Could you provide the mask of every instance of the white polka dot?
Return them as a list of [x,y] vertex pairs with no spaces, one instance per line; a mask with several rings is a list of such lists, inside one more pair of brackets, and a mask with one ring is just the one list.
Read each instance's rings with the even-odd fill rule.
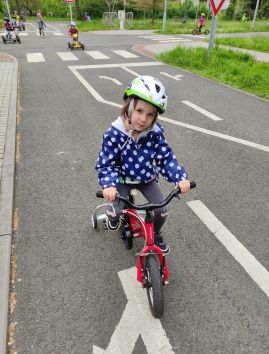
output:
[[167,148],[166,147],[162,147],[161,151],[162,149],[162,151],[166,151]]
[[135,168],[137,169],[141,166],[139,164],[135,164]]
[[150,146],[153,144],[151,142],[146,142],[148,143],[145,145]]
[[150,177],[151,174],[148,172],[146,174],[147,177]]
[[157,159],[162,159],[162,155],[157,155]]
[[112,146],[112,145],[111,141],[108,141],[108,146]]
[[111,154],[109,154],[109,159],[112,159],[113,157],[113,155]]
[[133,155],[137,155],[137,151],[135,149],[133,152]]
[[112,142],[115,142],[116,140],[113,136],[111,139]]
[[170,165],[168,166],[173,167],[174,165],[174,163],[172,162],[168,164]]
[[133,158],[131,157],[128,159],[131,163],[133,160]]
[[131,175],[134,175],[134,171],[132,169],[130,172]]

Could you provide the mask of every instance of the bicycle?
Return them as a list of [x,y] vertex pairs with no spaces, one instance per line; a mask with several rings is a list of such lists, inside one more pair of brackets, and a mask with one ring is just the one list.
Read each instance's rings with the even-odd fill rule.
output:
[[[128,207],[121,210],[117,210],[117,214],[120,215],[119,222],[121,232],[121,236],[127,250],[131,249],[133,245],[133,239],[140,238],[144,238],[145,241],[143,249],[138,253],[137,264],[137,279],[147,291],[147,295],[151,312],[154,317],[158,318],[162,317],[164,311],[163,288],[168,282],[169,272],[165,256],[160,248],[154,244],[153,210],[167,205],[175,197],[179,199],[180,190],[176,187],[160,204],[148,203],[135,205],[134,196],[132,192],[126,198],[117,193],[116,199],[121,201]],[[97,210],[103,207],[111,206],[110,202],[97,206],[96,211],[92,213],[92,225],[95,230],[98,226],[98,221],[102,220],[106,222],[107,228],[110,229],[109,221],[106,214],[98,215]],[[99,198],[103,198],[103,191],[98,191],[95,195]],[[196,182],[191,182],[191,188],[196,188]]]
[[203,34],[207,35],[209,34],[209,30],[205,28],[202,28],[201,32],[199,31],[199,27],[195,27],[192,31],[192,34],[195,35],[199,35]]

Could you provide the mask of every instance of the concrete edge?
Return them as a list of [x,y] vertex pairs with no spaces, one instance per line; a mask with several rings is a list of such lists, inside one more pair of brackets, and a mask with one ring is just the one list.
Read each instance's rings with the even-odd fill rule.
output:
[[10,95],[9,112],[6,134],[4,159],[2,169],[2,178],[0,188],[0,290],[0,354],[5,354],[7,350],[7,333],[8,325],[9,303],[9,286],[10,266],[11,246],[12,228],[13,206],[14,187],[15,165],[16,141],[16,123],[17,101],[17,90],[18,68],[18,62],[14,56],[14,68],[12,76],[12,83]]

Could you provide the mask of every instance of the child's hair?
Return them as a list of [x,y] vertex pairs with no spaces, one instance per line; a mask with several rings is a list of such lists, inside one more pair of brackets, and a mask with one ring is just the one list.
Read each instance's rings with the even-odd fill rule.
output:
[[[132,97],[128,97],[124,102],[120,110],[120,115],[124,118],[129,120],[127,121],[130,121],[131,115],[136,106],[138,101],[141,98]],[[152,125],[156,122],[158,115],[158,110],[156,106],[152,105],[153,106],[155,110],[155,114]]]

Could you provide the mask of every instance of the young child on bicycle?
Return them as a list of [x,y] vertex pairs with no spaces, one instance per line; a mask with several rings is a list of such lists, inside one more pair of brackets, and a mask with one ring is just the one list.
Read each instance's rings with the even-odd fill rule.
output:
[[200,34],[202,29],[205,25],[205,15],[206,14],[202,13],[200,18],[199,21],[199,32]]
[[72,39],[74,35],[77,35],[77,37],[79,33],[77,27],[76,28],[76,23],[73,21],[71,21],[69,30],[68,31],[69,36],[70,36]]
[[[164,198],[158,183],[158,177],[159,173],[168,181],[180,187],[182,193],[188,192],[190,188],[190,182],[188,181],[187,174],[183,166],[177,161],[176,157],[166,141],[164,135],[164,130],[157,121],[158,115],[165,112],[167,105],[167,96],[163,84],[158,80],[150,76],[140,76],[132,81],[128,86],[124,93],[124,103],[120,111],[120,116],[113,122],[111,127],[104,133],[102,146],[97,163],[96,167],[99,183],[103,189],[103,195],[109,202],[113,202],[117,192],[126,197],[131,189],[135,188],[139,190],[149,202],[156,203],[162,202]],[[165,221],[167,213],[165,208],[154,209],[154,221],[155,243],[165,253],[170,250],[162,238],[161,229]]]

